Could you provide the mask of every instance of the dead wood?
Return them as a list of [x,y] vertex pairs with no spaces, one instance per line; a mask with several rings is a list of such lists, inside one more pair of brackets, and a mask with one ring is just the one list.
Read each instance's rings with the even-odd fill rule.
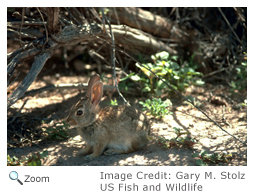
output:
[[9,54],[8,54],[10,57],[10,59],[13,55],[13,57],[10,61],[10,62],[7,67],[7,74],[9,74],[13,71],[17,64],[21,63],[21,62],[29,59],[41,53],[39,52],[42,52],[42,48],[40,47],[38,47],[30,48],[26,46],[27,47],[23,47],[27,49],[22,49],[25,51],[18,50],[20,51],[14,54],[15,55]]
[[120,44],[124,47],[126,51],[130,52],[132,54],[137,54],[141,53],[146,54],[151,54],[155,53],[159,51],[166,51],[173,55],[178,53],[177,51],[169,47],[169,46],[162,42],[158,40],[153,36],[149,34],[147,34],[140,30],[126,26],[122,25],[112,25],[112,29],[116,42],[116,44]]
[[17,88],[8,98],[7,104],[7,108],[8,108],[16,102],[26,91],[35,79],[40,72],[43,67],[45,63],[51,56],[52,55],[51,52],[46,52],[37,56],[37,57],[32,65],[32,67],[31,69],[25,78]]
[[95,33],[92,29],[86,28],[80,28],[71,26],[71,28],[65,27],[62,32],[55,37],[52,33],[52,37],[48,39],[48,42],[46,46],[44,42],[37,42],[36,47],[35,47],[30,44],[29,46],[27,45],[22,48],[23,51],[19,50],[19,53],[15,53],[16,56],[9,54],[9,58],[13,57],[7,67],[7,73],[11,79],[11,74],[17,65],[18,64],[23,61],[31,58],[36,56],[35,61],[32,65],[32,68],[22,82],[12,94],[8,98],[7,104],[7,108],[14,104],[17,100],[21,98],[26,91],[39,73],[43,67],[48,58],[50,58],[51,54],[53,50],[59,47],[70,45],[74,45],[80,42],[86,40],[84,39],[90,40],[91,36],[95,39],[97,38],[93,36]]
[[48,33],[55,33],[59,32],[60,29],[58,28],[60,27],[59,24],[59,16],[60,8],[56,7],[57,8],[51,8],[47,7],[46,10],[47,8],[47,18],[48,16],[47,23],[47,27]]
[[180,30],[177,24],[172,21],[171,20],[158,15],[152,14],[151,12],[140,9],[142,8],[128,7],[119,7],[115,8],[109,8],[110,10],[109,15],[110,13],[110,18],[112,18],[112,22],[118,22],[119,20],[120,24],[125,24],[129,26],[143,31],[162,38],[176,38],[180,39],[182,37],[180,33]]
[[[108,58],[112,58],[110,52],[112,47],[119,48],[119,51],[125,51],[125,55],[121,56],[116,52],[117,58],[122,68],[127,68],[127,63],[122,60],[130,55],[132,57],[140,54],[149,56],[163,50],[168,52],[172,55],[182,56],[196,54],[194,58],[195,63],[200,64],[204,67],[209,70],[207,65],[211,63],[215,74],[228,70],[223,68],[227,66],[234,70],[234,66],[229,67],[233,62],[236,66],[240,61],[234,60],[242,58],[233,58],[230,56],[241,56],[242,52],[242,48],[237,48],[228,33],[223,36],[213,32],[209,22],[204,20],[203,16],[198,9],[194,8],[194,14],[186,17],[184,21],[194,21],[201,29],[205,29],[204,35],[194,28],[190,31],[180,28],[182,24],[170,19],[139,8],[108,8],[109,12],[106,14],[112,24],[115,20],[115,25],[111,25],[112,35],[109,34],[110,30],[109,25],[103,25],[99,12],[93,8],[17,8],[18,11],[8,15],[7,32],[8,38],[18,41],[22,47],[11,53],[7,54],[7,64],[8,85],[11,84],[11,79],[15,69],[19,64],[32,58],[39,59],[45,58],[41,62],[45,62],[53,51],[61,47],[74,46],[78,44],[86,44],[88,51],[94,50],[99,55],[103,56],[107,62],[111,62]],[[28,74],[27,76],[14,93],[8,97],[8,107],[21,97],[35,78]],[[36,76],[43,67],[35,60],[29,73],[38,65]],[[185,17],[179,12],[181,8],[174,8],[171,13],[176,12],[177,18]],[[234,33],[235,29],[230,26],[233,24],[227,23],[227,26],[231,27],[230,33]],[[34,9],[33,14],[27,14],[26,9]],[[175,49],[169,46],[173,43],[175,44]],[[222,21],[216,20],[214,26]],[[244,34],[244,38],[238,40],[239,42],[246,39]],[[114,45],[111,39],[114,37]],[[238,15],[242,16],[240,10]],[[228,22],[226,18],[224,22]],[[199,54],[195,53],[199,50]],[[236,34],[233,35],[238,38]]]
[[[47,45],[44,47],[45,43],[44,41],[36,43],[37,48],[31,45],[30,46],[26,45],[17,53],[13,52],[17,55],[8,54],[10,62],[7,67],[7,74],[11,74],[17,65],[21,62],[36,56],[39,55],[44,56],[44,60],[40,60],[40,62],[45,63],[49,56],[41,55],[41,53],[45,50],[49,52],[43,54],[51,53],[54,49],[65,46],[70,46],[75,45],[84,41],[88,41],[90,42],[97,41],[101,39],[110,41],[111,37],[102,32],[100,25],[94,24],[89,25],[79,26],[66,26],[62,31],[55,35],[53,34],[49,37]],[[145,34],[141,31],[136,29],[119,25],[112,25],[112,31],[115,37],[116,44],[119,45],[126,46],[125,50],[132,54],[143,52],[148,54],[163,50],[167,51],[172,54],[176,54],[176,52],[161,42],[156,40],[153,36]],[[39,62],[35,61],[29,73],[17,89],[13,93],[12,95],[8,97],[8,108],[18,100],[25,92],[38,74],[42,68],[44,64],[39,64]],[[43,57],[38,57],[39,60]],[[108,30],[109,26],[105,28]]]
[[[221,35],[211,33],[211,29],[194,13],[196,21],[201,22],[203,28],[207,30],[204,34],[211,34],[205,38],[205,43],[218,37],[222,44],[216,48],[222,50],[215,50],[215,44],[210,49],[206,43],[204,48],[195,41],[201,34],[197,31],[187,31],[182,30],[173,22],[169,19],[156,15],[138,8],[116,8],[112,9],[114,13],[110,16],[116,20],[118,25],[110,25],[106,26],[101,20],[99,14],[94,12],[95,10],[91,8],[84,9],[70,8],[63,8],[61,13],[61,8],[35,8],[38,12],[33,12],[32,17],[36,13],[35,19],[42,21],[42,24],[34,25],[27,23],[27,21],[34,21],[25,16],[25,8],[22,8],[22,13],[20,25],[17,29],[16,23],[11,23],[7,24],[9,33],[8,36],[19,41],[22,48],[11,54],[7,55],[8,60],[7,73],[11,79],[14,70],[18,64],[35,56],[35,60],[30,71],[14,92],[8,97],[7,104],[8,108],[20,98],[25,96],[24,94],[30,85],[35,79],[54,50],[61,47],[72,46],[85,42],[89,46],[97,47],[101,49],[97,43],[110,46],[108,51],[115,51],[115,46],[120,47],[124,51],[132,55],[137,54],[146,54],[150,55],[163,50],[167,51],[172,55],[182,55],[181,53],[171,48],[168,44],[173,41],[177,45],[183,41],[191,43],[188,52],[192,53],[200,50],[210,57],[215,57],[212,62],[222,68],[227,60],[229,66],[233,63],[229,61],[229,54],[235,53],[237,46],[232,44],[232,51],[228,50],[228,46],[220,47],[226,45],[224,41],[230,42],[229,34],[225,33],[225,38]],[[225,21],[240,44],[245,48],[231,24],[222,12]],[[208,118],[224,131],[236,139],[245,144],[237,138],[227,132],[201,110],[194,105],[198,109]],[[34,35],[31,29],[26,29],[26,27],[31,28],[35,28],[39,25],[39,31]],[[115,54],[111,55],[114,67],[114,76],[116,82],[115,67]],[[84,12],[93,17],[88,17],[88,20],[83,17]],[[226,54],[223,59],[220,59],[222,55],[217,55],[217,52]],[[233,65],[239,63],[234,59]],[[243,51],[241,47],[237,52]],[[157,38],[165,38],[160,41]],[[189,17],[184,19],[188,21]],[[123,25],[119,22],[127,24]],[[100,21],[99,24],[95,21]],[[56,86],[51,87],[56,89]],[[90,21],[90,23],[83,24]],[[43,35],[41,37],[40,31]],[[166,85],[170,87],[162,80]],[[38,92],[41,90],[32,92]],[[178,92],[181,97],[182,95]]]

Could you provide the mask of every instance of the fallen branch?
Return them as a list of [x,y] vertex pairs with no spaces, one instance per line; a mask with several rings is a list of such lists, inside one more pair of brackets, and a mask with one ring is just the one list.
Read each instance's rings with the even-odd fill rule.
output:
[[46,52],[37,56],[37,57],[32,65],[32,66],[29,72],[25,78],[13,93],[8,97],[7,104],[7,108],[8,108],[12,105],[19,99],[20,99],[35,79],[40,72],[43,67],[45,63],[51,56],[52,55],[51,52]]
[[[127,26],[119,25],[111,25],[112,30],[115,40],[115,44],[120,45],[124,47],[126,51],[132,54],[138,54],[143,52],[145,54],[153,54],[157,52],[163,50],[168,52],[171,54],[177,54],[178,52],[174,50],[162,42],[157,40],[156,38],[139,30]],[[104,40],[111,41],[110,37],[102,32],[101,26],[96,24],[89,24],[91,25],[77,26],[68,26],[63,29],[60,34],[56,35],[52,35],[52,40],[58,43],[58,47],[63,46],[68,46],[75,45],[81,42],[86,41],[92,42],[94,41],[98,41],[98,37]],[[106,31],[110,31],[109,27],[105,26]]]
[[[175,55],[179,53],[164,43],[156,39],[156,38],[149,34],[147,34],[140,30],[123,25],[111,25],[113,34],[114,34],[116,44],[120,44],[120,45],[124,46],[125,50],[133,54],[138,54],[142,52],[145,54],[153,54],[159,51],[166,51],[172,55]],[[103,38],[107,39],[106,37]]]
[[16,53],[16,55],[10,62],[7,67],[7,74],[9,74],[13,71],[17,64],[18,64],[23,61],[27,60],[41,53],[39,52],[42,52],[42,48],[38,47],[33,47],[35,48],[33,48],[29,49],[31,48],[24,49],[26,50],[22,52],[20,51],[22,50],[18,50],[21,52],[18,53]]
[[125,24],[131,27],[133,27],[160,37],[163,38],[169,38],[180,37],[182,36],[178,33],[180,29],[177,28],[175,23],[166,18],[151,13],[151,12],[140,9],[142,8],[128,7],[118,7],[116,8],[109,8],[110,12],[110,17],[116,20],[119,20],[121,24]]
[[[70,46],[75,45],[84,41],[92,42],[101,40],[105,41],[106,40],[111,40],[111,36],[104,34],[101,29],[100,25],[94,24],[76,27],[75,25],[65,27],[61,32],[57,34],[53,34],[49,37],[46,46],[43,38],[39,40],[33,44],[26,45],[17,53],[7,55],[10,62],[7,67],[7,74],[11,74],[17,65],[23,61],[27,60],[38,55],[39,56],[32,66],[32,68],[20,86],[14,92],[8,99],[8,108],[13,104],[23,95],[30,85],[34,80],[41,70],[44,64],[39,65],[39,61],[43,61],[45,63],[49,57],[49,53],[57,48],[66,46]],[[111,25],[112,34],[114,35],[116,44],[120,45],[125,46],[125,50],[132,54],[138,54],[142,52],[149,54],[162,50],[168,51],[171,54],[176,54],[177,52],[166,45],[162,42],[156,40],[153,36],[145,34],[141,31],[136,29],[119,25]],[[106,27],[106,31],[110,31],[110,27]],[[42,55],[40,53],[44,52],[50,50]]]

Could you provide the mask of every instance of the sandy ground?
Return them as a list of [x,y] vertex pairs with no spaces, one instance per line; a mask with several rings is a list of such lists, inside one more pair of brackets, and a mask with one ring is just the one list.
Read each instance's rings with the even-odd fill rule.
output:
[[[40,139],[41,132],[35,134],[36,130],[42,130],[43,127],[54,126],[64,120],[68,113],[72,105],[76,103],[85,92],[73,89],[71,90],[60,90],[43,92],[32,97],[27,97],[17,102],[8,112],[8,120],[12,120],[13,115],[15,115],[26,99],[29,99],[19,115],[12,123],[23,122],[32,130],[35,135],[33,141],[27,142],[24,138],[23,142],[13,140],[13,134],[19,134],[18,130],[8,130],[7,147],[7,153],[11,156],[15,156],[21,159],[31,154],[45,150],[49,151],[49,156],[43,161],[43,165],[67,166],[70,165],[84,166],[89,165],[146,165],[163,166],[176,165],[180,166],[187,165],[196,165],[196,159],[192,157],[193,153],[205,150],[210,153],[227,151],[225,152],[233,154],[233,158],[227,163],[220,163],[215,165],[247,165],[247,148],[227,134],[221,130],[211,122],[200,112],[191,105],[172,99],[173,107],[171,108],[172,114],[167,116],[162,120],[155,120],[151,119],[152,125],[152,136],[162,136],[169,139],[176,137],[172,127],[179,127],[191,133],[190,137],[199,141],[192,148],[178,147],[167,149],[160,146],[153,141],[150,141],[147,147],[142,150],[128,154],[105,156],[103,155],[96,159],[86,163],[81,157],[76,155],[79,150],[84,147],[85,143],[77,133],[76,129],[70,129],[70,138],[61,141],[45,139],[42,135]],[[234,135],[244,142],[247,142],[247,110],[246,106],[241,106],[237,108],[226,98],[227,94],[224,86],[212,86],[208,85],[203,87],[192,87],[187,90],[186,94],[195,97],[197,102],[200,106],[208,115],[219,123],[225,130]],[[45,70],[30,87],[29,90],[51,84],[87,82],[87,78],[83,76],[60,76],[56,74],[50,77]],[[127,95],[126,97],[133,106],[141,108],[138,103],[138,99]],[[105,95],[104,100],[101,104],[103,106],[109,103],[109,98]],[[215,97],[209,100],[211,91]],[[217,95],[222,102],[210,101],[218,99]],[[18,81],[12,85],[18,85]],[[44,119],[46,119],[44,123],[40,123]],[[20,126],[17,123],[16,127]],[[119,95],[113,94],[117,97]],[[117,100],[121,103],[120,99]]]

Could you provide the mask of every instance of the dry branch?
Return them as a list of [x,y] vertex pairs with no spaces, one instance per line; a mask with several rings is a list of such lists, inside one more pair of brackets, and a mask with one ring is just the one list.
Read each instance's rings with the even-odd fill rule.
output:
[[[132,54],[137,54],[141,53],[150,54],[163,50],[167,51],[171,54],[177,54],[177,52],[162,42],[157,40],[156,38],[139,30],[127,26],[119,25],[112,25],[112,31],[114,35],[116,44],[121,46],[128,52]],[[78,43],[85,41],[98,41],[98,37],[108,41],[111,41],[110,37],[102,32],[100,25],[94,24],[89,25],[79,26],[68,26],[63,29],[58,35],[52,35],[52,38],[62,46],[72,45],[76,45]],[[108,26],[105,26],[106,30],[110,30]]]
[[35,29],[23,29],[20,33],[13,29],[9,28],[8,27],[7,36],[8,37],[15,40],[16,39],[20,39],[20,38],[24,39],[25,37],[25,39],[30,38],[35,39],[39,37],[42,37],[43,35],[39,30]]
[[[171,54],[177,54],[177,52],[151,35],[147,34],[140,30],[126,26],[120,25],[116,25],[106,26],[106,32],[112,32],[112,34],[110,35],[102,31],[102,27],[96,23],[76,26],[75,24],[66,26],[61,30],[59,22],[64,18],[59,16],[60,8],[47,8],[46,12],[47,16],[47,29],[45,23],[44,23],[46,35],[43,39],[38,37],[38,40],[25,45],[20,49],[16,50],[18,51],[7,55],[8,59],[7,74],[10,76],[9,81],[16,66],[20,63],[31,58],[36,57],[37,60],[34,62],[30,71],[23,81],[13,93],[8,98],[8,108],[18,100],[26,91],[40,71],[49,57],[53,50],[60,47],[77,45],[77,44],[85,41],[89,43],[107,41],[110,47],[114,47],[111,42],[114,36],[115,45],[123,48],[127,52],[133,55],[141,54],[141,53],[150,55],[163,50],[167,51]],[[45,14],[45,10],[37,9],[43,22],[45,21],[41,11]],[[33,29],[25,29],[21,28],[19,34],[19,35],[23,34],[26,30],[30,31]],[[70,13],[71,17],[73,17],[74,9],[71,10],[67,9]],[[75,21],[79,24],[83,21],[81,16],[79,22]]]
[[[20,34],[23,42],[28,44],[10,54],[7,55],[8,66],[7,67],[7,75],[12,76],[14,70],[20,63],[43,53],[50,53],[59,47],[72,46],[85,42],[87,43],[88,49],[96,49],[98,43],[105,47],[97,48],[96,52],[101,55],[98,51],[103,48],[106,54],[109,54],[110,48],[116,46],[130,55],[135,56],[139,54],[151,55],[163,50],[168,52],[172,55],[182,56],[182,52],[184,45],[179,44],[181,41],[190,40],[189,52],[192,54],[196,51],[198,47],[203,49],[204,53],[208,54],[208,44],[204,50],[202,45],[194,44],[196,37],[182,30],[171,20],[144,10],[137,8],[109,8],[109,13],[110,17],[118,21],[120,25],[111,25],[112,35],[105,33],[110,31],[109,26],[105,26],[105,31],[102,30],[102,26],[96,23],[84,24],[84,22],[97,20],[102,21],[95,9],[91,8],[37,8],[39,14],[34,18],[28,18],[32,16],[24,16],[24,22],[14,24],[18,16],[14,15],[16,19],[7,23],[9,32],[16,40]],[[175,42],[178,46],[176,51],[168,45],[170,38],[176,39]],[[155,36],[165,38],[166,43],[159,41]],[[29,29],[23,28],[15,30],[21,23]],[[8,103],[15,103],[9,100],[17,96],[11,95],[8,99]],[[42,30],[41,34],[33,34],[34,29],[38,33]],[[32,25],[33,22],[37,22],[39,27]],[[215,46],[213,45],[211,51],[215,52]],[[44,32],[42,24],[47,27]],[[113,36],[115,44],[111,44]],[[109,44],[109,49],[103,45]],[[37,38],[33,41],[30,39],[35,37]],[[26,34],[28,39],[24,39]],[[215,59],[220,55],[215,55]],[[205,62],[204,60],[198,63]],[[201,59],[203,59],[201,54]]]
[[48,18],[47,23],[48,33],[52,33],[56,32],[55,33],[59,31],[60,30],[59,27],[59,15],[60,9],[59,7],[53,8],[48,7],[46,8],[47,10],[47,16]]
[[39,54],[42,50],[42,48],[31,48],[31,49],[29,48],[24,51],[17,54],[10,62],[7,67],[7,74],[10,74],[16,66],[18,64],[23,61],[27,60]]
[[143,31],[162,38],[169,38],[180,37],[182,36],[178,33],[180,30],[176,24],[170,20],[161,16],[152,14],[151,12],[140,9],[142,8],[126,7],[118,7],[116,8],[109,8],[110,10],[110,17],[116,20],[119,20],[121,24],[125,24],[131,27],[142,30]]
[[96,24],[86,24],[88,25],[78,26],[74,25],[70,26],[67,26],[59,33],[55,35],[53,34],[51,35],[52,39],[58,46],[59,47],[66,46],[70,46],[75,45],[81,42],[86,41],[94,41],[98,39],[96,36],[97,35],[101,33],[102,31],[100,26]]
[[[42,26],[46,24],[46,22],[36,21],[24,21],[23,24],[23,26],[35,26],[42,25]],[[22,22],[20,21],[13,21],[11,22],[7,22],[7,27],[20,28],[20,26]]]
[[[120,51],[123,49],[122,53],[130,58],[135,54],[146,54],[150,55],[163,50],[167,51],[173,55],[182,55],[179,51],[173,50],[168,44],[173,41],[179,46],[178,50],[182,47],[186,49],[185,45],[180,46],[180,42],[185,42],[189,41],[190,45],[189,52],[192,54],[200,49],[208,54],[208,45],[204,49],[199,45],[195,43],[200,34],[195,31],[186,32],[182,30],[173,22],[169,19],[159,16],[138,8],[110,8],[110,17],[114,18],[117,24],[125,24],[130,26],[120,25],[111,25],[104,27],[106,31],[102,31],[102,27],[94,23],[83,25],[87,21],[91,22],[102,21],[95,9],[91,8],[84,8],[80,9],[74,8],[44,8],[36,8],[40,14],[30,15],[36,17],[32,19],[24,15],[25,8],[23,8],[21,21],[19,29],[18,24],[12,23],[7,24],[10,37],[16,39],[18,38],[21,44],[25,43],[29,43],[11,54],[7,55],[8,64],[7,71],[8,75],[12,76],[14,70],[16,65],[35,56],[35,60],[30,71],[15,91],[8,97],[7,104],[8,108],[20,98],[28,95],[24,94],[30,85],[34,80],[43,67],[46,61],[51,57],[51,53],[57,48],[65,46],[72,46],[83,42],[87,42],[88,46],[93,46],[97,47],[97,42],[103,45],[106,43],[115,50],[115,45],[121,47]],[[41,21],[45,28],[46,37],[38,34],[38,30],[32,23],[26,21]],[[226,19],[222,12],[222,15],[241,45],[243,45],[231,25]],[[206,23],[202,23],[198,26],[207,30],[206,32],[213,34]],[[204,112],[194,105],[198,109],[221,129],[229,134],[214,121],[207,116]],[[166,43],[157,40],[154,36],[165,38]],[[229,41],[229,39],[220,35],[221,39]],[[214,40],[212,36],[208,36],[206,40]],[[213,44],[211,51],[215,54],[215,47]],[[232,51],[228,50],[231,54],[235,52],[233,44]],[[201,21],[200,17],[196,17],[194,21]],[[37,35],[33,35],[33,30],[37,30]],[[224,64],[224,59],[220,63],[221,68]],[[215,55],[214,59],[218,60],[219,55]],[[162,80],[170,88],[175,91],[172,87]],[[104,33],[109,32],[111,27],[111,35]],[[84,12],[88,17],[83,18]],[[230,65],[228,56],[225,57]],[[230,134],[231,136],[240,141],[238,138]],[[43,30],[41,24],[37,25]],[[32,93],[41,91],[37,89]],[[227,46],[224,48],[227,54]],[[54,84],[51,88],[57,88]],[[43,21],[47,19],[47,24]],[[213,62],[217,65],[217,61]],[[181,96],[180,92],[176,92]],[[24,25],[27,27],[22,27]]]
[[8,108],[16,102],[24,94],[31,84],[35,79],[40,72],[43,67],[45,63],[51,56],[52,55],[51,52],[47,52],[39,55],[37,57],[32,65],[32,67],[31,69],[25,78],[17,88],[8,98],[7,104],[7,108]]
[[[46,47],[44,47],[44,42],[39,42],[32,48],[27,45],[22,48],[22,50],[19,49],[19,53],[13,52],[17,55],[8,54],[10,63],[8,64],[7,71],[8,74],[12,73],[16,66],[21,62],[36,56],[39,55],[37,59],[33,64],[31,69],[29,73],[17,89],[8,98],[8,108],[18,100],[23,95],[30,85],[34,80],[46,61],[50,56],[49,54],[55,49],[60,47],[67,46],[75,45],[84,41],[93,42],[91,41],[108,40],[112,39],[106,34],[103,34],[100,25],[93,24],[76,27],[78,26],[68,26],[64,28],[61,32],[55,35],[53,33],[49,39]],[[172,54],[176,54],[176,52],[169,47],[158,41],[152,36],[145,34],[141,31],[128,27],[117,25],[112,25],[112,31],[115,37],[116,44],[124,46],[125,50],[130,53],[133,54],[141,53],[141,51],[148,54],[157,52],[155,51],[165,50]],[[105,28],[108,30],[109,26]],[[42,52],[46,52],[42,54]]]
[[[68,45],[75,45],[85,40],[89,41],[92,39],[98,39],[94,34],[100,32],[100,27],[94,28],[97,29],[96,33],[92,28],[86,28],[91,26],[89,25],[85,26],[85,27],[79,28],[75,26],[70,26],[66,27],[59,33],[55,36],[52,34],[48,41],[46,46],[44,41],[40,41],[34,44],[29,44],[25,45],[22,49],[18,49],[18,53],[14,52],[15,56],[11,54],[7,55],[9,58],[9,63],[7,67],[7,74],[10,75],[18,64],[33,57],[36,57],[31,69],[25,78],[15,91],[8,97],[7,104],[7,108],[14,104],[26,91],[39,73],[43,67],[48,58],[50,58],[52,51],[57,48]],[[94,27],[96,26],[90,25]]]
[[[94,41],[107,40],[111,46],[111,38],[108,34],[104,34],[101,29],[100,25],[94,24],[79,26],[71,25],[73,26],[66,26],[63,30],[56,34],[52,34],[48,39],[47,47],[44,47],[45,42],[38,42],[35,46],[37,47],[32,47],[28,45],[24,46],[21,51],[19,48],[19,53],[14,52],[15,55],[8,54],[9,60],[10,62],[7,67],[7,73],[10,75],[17,65],[21,62],[31,58],[39,54],[39,56],[32,66],[32,68],[29,73],[18,88],[14,92],[8,99],[8,108],[13,104],[23,95],[35,78],[42,68],[47,59],[51,56],[48,54],[55,49],[61,47],[66,46],[70,46],[75,45],[84,41],[92,42]],[[112,25],[112,32],[115,38],[116,44],[124,47],[126,51],[132,54],[138,54],[142,52],[146,54],[150,54],[162,50],[168,51],[171,54],[176,54],[177,52],[166,45],[162,42],[156,40],[153,36],[146,34],[139,30],[125,26],[119,25]],[[106,26],[106,30],[108,31],[110,27]],[[50,51],[42,54],[41,53],[46,51]]]
[[117,44],[121,44],[125,50],[133,54],[137,54],[141,53],[148,54],[153,54],[159,51],[163,50],[168,52],[173,55],[178,53],[177,51],[171,48],[151,35],[147,34],[140,30],[126,26],[122,25],[112,25],[112,30]]

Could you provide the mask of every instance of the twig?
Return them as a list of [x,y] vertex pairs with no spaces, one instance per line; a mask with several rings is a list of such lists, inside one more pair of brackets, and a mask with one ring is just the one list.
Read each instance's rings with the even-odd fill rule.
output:
[[202,77],[204,78],[209,77],[213,75],[226,70],[226,68],[222,68],[222,69],[214,71]]
[[116,59],[115,54],[115,49],[114,36],[112,32],[111,25],[109,21],[105,15],[104,13],[104,9],[102,8],[101,8],[103,19],[105,20],[109,27],[111,38],[112,44],[111,49],[112,47],[112,64],[114,68],[113,73],[114,71],[115,86],[117,90],[117,91],[122,99],[124,100],[125,104],[130,105],[124,97],[119,90],[118,84],[116,76],[116,70],[115,72],[116,68],[115,63]]
[[96,8],[91,7],[93,8],[89,8],[89,10],[98,21],[102,22],[102,21],[98,13],[95,9]]
[[88,51],[88,52],[92,59],[93,58],[97,58],[103,61],[108,65],[110,66],[110,62],[109,62],[102,56],[98,53],[92,49]]
[[113,8],[114,14],[117,21],[117,24],[120,25],[120,23],[117,11],[116,12],[116,8]]
[[7,88],[8,86],[7,91],[8,92],[9,91],[11,87],[18,77],[20,73],[19,71],[17,75],[10,85],[9,86],[9,82],[10,82],[14,72],[12,72],[7,82]]
[[[16,25],[18,25],[23,24],[20,26],[26,26],[24,25],[31,26],[39,26],[44,25],[48,22],[34,21],[23,21],[25,22],[19,21],[10,21],[12,22],[7,22],[7,26],[14,28],[17,28],[13,26]],[[29,27],[24,27],[21,29],[26,29]]]
[[48,32],[45,22],[44,24],[44,19],[41,12],[40,11],[38,7],[37,8],[37,9],[43,21],[43,22],[45,28],[46,36],[46,42],[45,43],[49,42],[48,41]]
[[22,18],[20,27],[19,36],[20,44],[22,48],[23,45],[21,40],[21,36],[22,26],[24,21],[25,7],[23,7],[22,12]]
[[59,21],[60,13],[60,8],[58,7],[48,7],[46,8],[47,12],[47,26],[48,34],[52,35],[53,34],[59,34],[57,33],[61,32]]
[[23,104],[19,110],[13,117],[10,121],[7,122],[11,124],[19,115],[24,107],[28,100],[29,99],[26,99]]
[[231,25],[230,24],[224,13],[222,11],[220,7],[218,7],[219,12],[220,12],[224,19],[227,24],[236,38],[238,41],[242,46],[245,50],[246,50],[246,49],[242,43],[238,36],[235,32]]
[[67,8],[64,9],[69,13],[70,17],[70,21],[71,20],[73,19],[78,25],[82,25],[81,24],[76,18],[77,17],[74,17],[70,10]]

